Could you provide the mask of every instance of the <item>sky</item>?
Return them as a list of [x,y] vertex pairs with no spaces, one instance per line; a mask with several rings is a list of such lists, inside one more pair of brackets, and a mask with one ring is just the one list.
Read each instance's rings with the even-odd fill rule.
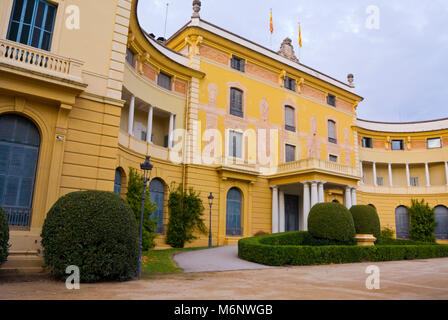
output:
[[[366,120],[393,122],[409,122],[448,118],[448,29],[448,0],[253,0],[202,0],[201,18],[277,52],[284,38],[290,37],[301,63],[347,83],[347,74],[354,73],[356,92],[366,99],[358,106],[358,117]],[[139,0],[138,17],[143,28],[150,33],[168,38],[191,19],[192,9],[192,0]],[[274,32],[271,40],[269,29],[270,8],[273,12]],[[298,27],[301,23],[303,47],[298,51]],[[165,20],[168,4],[168,19]]]

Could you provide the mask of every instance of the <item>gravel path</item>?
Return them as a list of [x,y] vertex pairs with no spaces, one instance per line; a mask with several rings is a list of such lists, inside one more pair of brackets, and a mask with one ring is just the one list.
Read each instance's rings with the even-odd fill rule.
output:
[[219,271],[253,270],[264,269],[268,269],[270,267],[246,261],[238,258],[238,247],[236,246],[226,246],[217,248],[181,253],[174,256],[174,259],[178,266],[183,269],[184,273],[214,272]]

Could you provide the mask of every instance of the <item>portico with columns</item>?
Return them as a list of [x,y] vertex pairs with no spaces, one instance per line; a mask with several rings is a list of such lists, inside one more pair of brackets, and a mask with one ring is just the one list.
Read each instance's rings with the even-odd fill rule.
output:
[[357,180],[355,179],[349,184],[345,185],[334,181],[338,179],[328,179],[324,180],[316,179],[306,180],[295,183],[271,185],[272,195],[272,233],[278,233],[292,231],[308,231],[308,217],[311,210],[316,204],[328,202],[339,202],[344,204],[348,209],[357,204]]

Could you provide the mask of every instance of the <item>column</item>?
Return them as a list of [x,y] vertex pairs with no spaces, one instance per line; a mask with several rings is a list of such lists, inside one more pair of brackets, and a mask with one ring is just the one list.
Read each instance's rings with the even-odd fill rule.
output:
[[322,181],[318,183],[318,201],[319,203],[323,203],[325,202],[324,189],[324,184],[327,183]]
[[133,95],[132,94],[129,108],[128,123],[128,133],[129,135],[133,135],[134,121],[135,103],[135,96]]
[[316,181],[312,181],[311,184],[311,208],[312,208],[317,204],[319,203],[318,194],[318,182]]
[[407,184],[409,188],[411,186],[410,179],[410,173],[409,164],[406,164],[406,170]]
[[285,232],[286,228],[285,227],[285,196],[284,191],[279,191],[279,232]]
[[170,115],[169,132],[168,147],[170,150],[173,146],[173,142],[174,124],[175,115],[173,114]]
[[153,117],[153,107],[151,104],[149,107],[148,119],[147,130],[147,141],[148,143],[152,143],[152,135]]
[[427,183],[427,187],[430,187],[431,185],[430,178],[429,167],[428,163],[425,163],[426,179]]
[[308,223],[307,225],[308,217],[311,208],[310,197],[310,185],[308,182],[304,182],[303,185],[304,185],[303,198],[303,213],[302,211],[303,216],[303,220],[302,231],[308,231]]
[[277,186],[272,186],[272,233],[278,233],[278,225],[279,211],[278,213],[279,206],[278,201],[279,197],[278,188]]
[[377,183],[377,175],[376,168],[376,164],[374,161],[373,166],[373,172],[374,186],[375,186],[379,185]]
[[348,209],[350,209],[352,206],[352,198],[351,187],[349,186],[347,186],[345,190],[345,204]]
[[352,188],[351,193],[351,202],[352,206],[356,206],[357,204],[357,188]]
[[360,161],[360,175],[362,179],[361,178],[361,183],[364,184],[365,182],[364,178],[363,163],[364,162]]
[[446,183],[448,186],[448,162],[445,162],[445,167],[446,179]]
[[391,188],[393,185],[393,179],[392,168],[392,164],[390,163],[388,164],[389,178],[389,184]]

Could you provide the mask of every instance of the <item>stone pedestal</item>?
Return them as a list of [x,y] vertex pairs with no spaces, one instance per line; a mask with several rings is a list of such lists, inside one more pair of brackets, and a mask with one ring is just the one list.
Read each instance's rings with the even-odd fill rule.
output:
[[374,246],[377,239],[372,235],[370,234],[357,234],[355,238],[356,242],[357,242],[358,246]]

